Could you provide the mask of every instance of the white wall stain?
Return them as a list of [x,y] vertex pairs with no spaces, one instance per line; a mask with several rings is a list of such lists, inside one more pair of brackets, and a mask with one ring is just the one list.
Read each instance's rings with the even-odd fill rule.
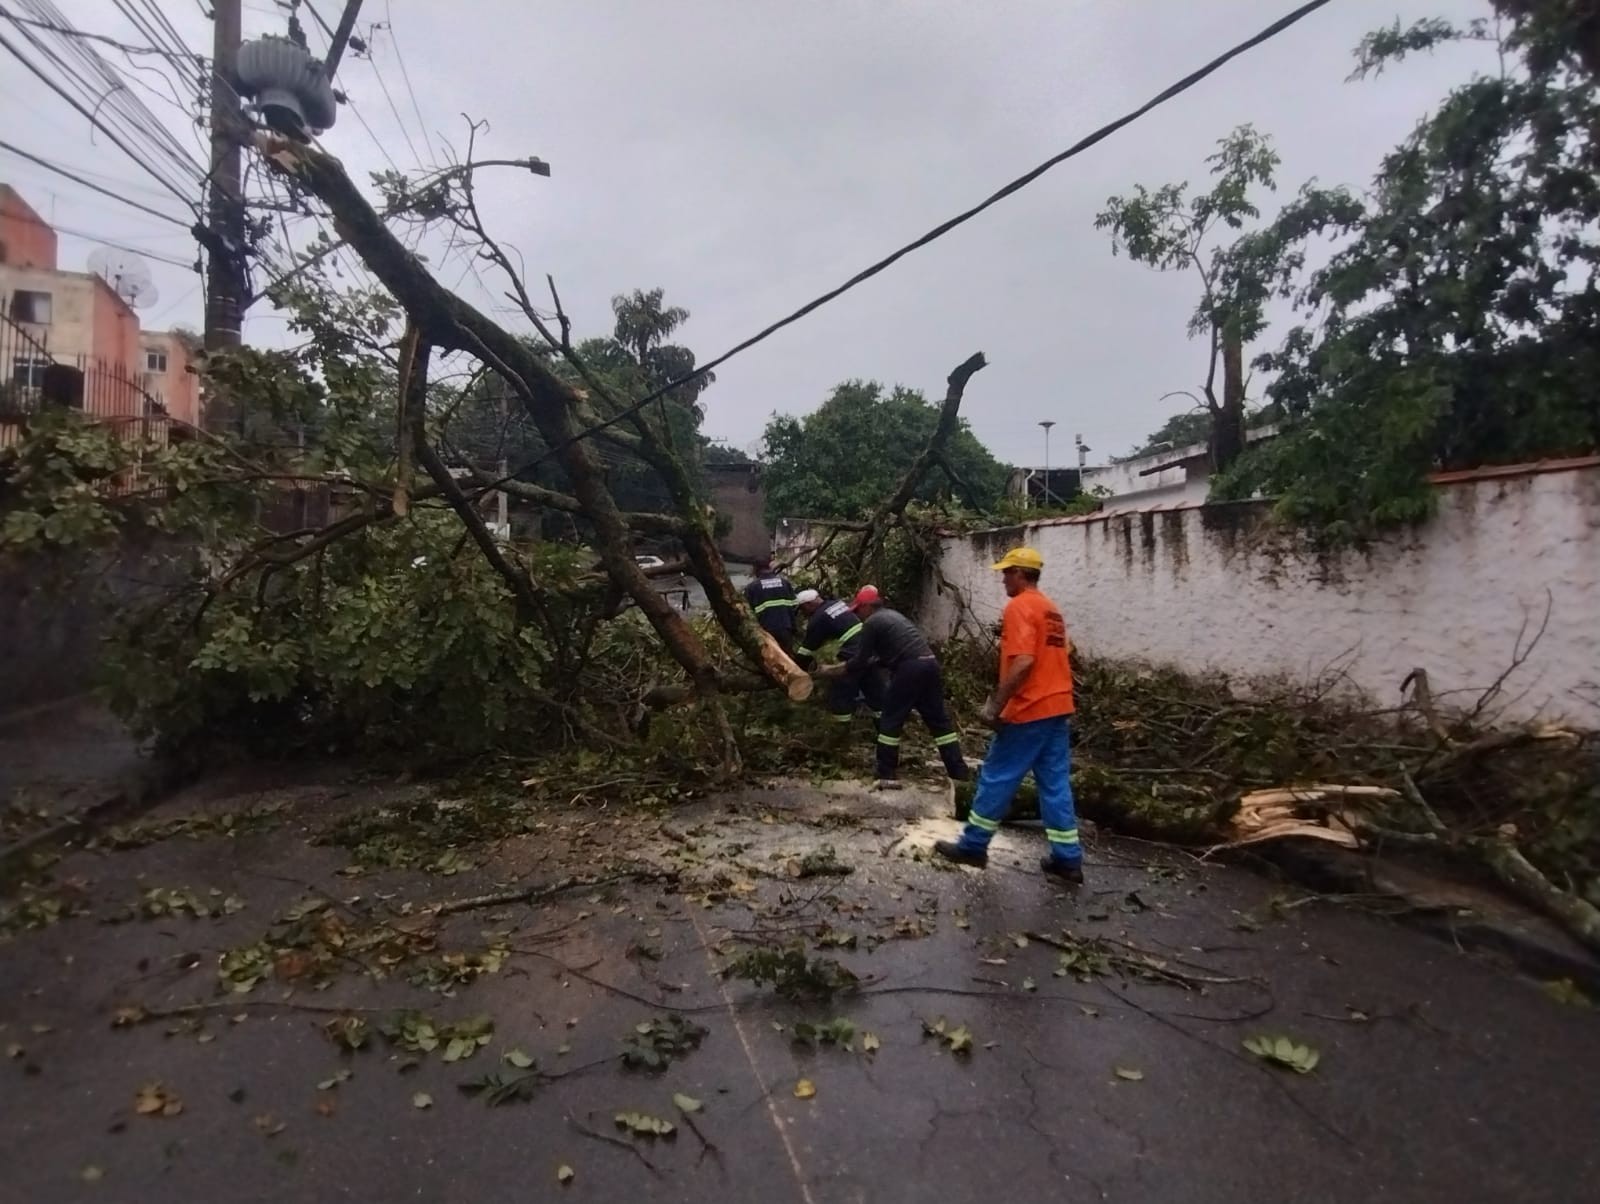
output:
[[[978,622],[997,622],[1005,597],[991,564],[1010,544],[1025,542],[1042,552],[1046,565],[1041,587],[1061,605],[1075,643],[1092,655],[1173,665],[1187,672],[1309,680],[1340,670],[1353,686],[1386,706],[1398,703],[1400,682],[1416,666],[1427,668],[1434,691],[1448,704],[1470,707],[1538,631],[1549,607],[1548,625],[1524,664],[1507,680],[1497,706],[1506,722],[1538,718],[1600,728],[1600,465],[1575,468],[1480,478],[1440,486],[1438,514],[1424,525],[1387,536],[1367,549],[1317,557],[1268,525],[1265,505],[1253,503],[1062,520],[944,539],[943,573],[965,595]],[[932,635],[943,639],[957,620],[957,607],[929,584],[923,614]]]

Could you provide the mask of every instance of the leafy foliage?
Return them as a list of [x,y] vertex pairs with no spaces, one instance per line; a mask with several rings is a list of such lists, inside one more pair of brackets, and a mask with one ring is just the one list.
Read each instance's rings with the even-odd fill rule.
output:
[[[600,387],[623,401],[643,396],[695,370],[696,355],[689,347],[669,341],[691,317],[683,307],[665,305],[662,288],[617,295],[611,300],[615,322],[611,336],[577,339],[574,349]],[[549,454],[549,447],[498,377],[486,376],[467,382],[456,395],[442,389],[435,404],[446,443],[458,457],[483,468],[496,469],[503,458],[520,479],[549,488],[566,489],[565,481]],[[699,472],[708,442],[698,431],[704,415],[698,398],[716,379],[712,372],[670,391],[659,403],[646,409],[646,417],[662,425],[671,444],[693,475]],[[603,454],[610,463],[610,485],[622,509],[656,511],[668,508],[669,499],[663,484],[645,462],[628,450],[608,447]],[[587,380],[542,341],[528,340],[529,349],[548,363],[555,374],[590,393],[598,414],[601,401]],[[570,533],[567,519],[550,516],[548,535]]]
[[[825,517],[860,521],[890,493],[934,432],[940,411],[918,391],[898,386],[888,391],[878,382],[852,380],[837,386],[821,407],[802,418],[775,416],[764,431],[768,522],[785,517]],[[947,457],[983,509],[993,505],[1004,492],[1008,471],[974,436],[963,420],[947,446]],[[953,496],[949,479],[932,472],[916,495],[922,502]]]
[[1158,452],[1208,442],[1211,434],[1213,423],[1210,413],[1203,409],[1191,409],[1173,415],[1129,453],[1126,459],[1132,459]]
[[[1592,78],[1534,19],[1518,19],[1502,50],[1521,55],[1521,65],[1462,84],[1383,162],[1373,197],[1351,239],[1295,296],[1305,321],[1257,365],[1277,374],[1268,391],[1284,412],[1285,434],[1250,453],[1214,487],[1214,496],[1278,495],[1278,513],[1335,541],[1358,540],[1380,525],[1424,518],[1434,500],[1424,478],[1429,471],[1584,452],[1600,445],[1600,413],[1592,386],[1600,367],[1600,298],[1595,275],[1600,259],[1600,103]],[[1372,34],[1358,49],[1358,75],[1375,73],[1411,52],[1489,36],[1480,24],[1462,29],[1438,20]]]
[[[1206,160],[1213,179],[1210,191],[1191,193],[1186,182],[1151,188],[1138,184],[1129,196],[1109,198],[1094,225],[1111,232],[1114,251],[1125,251],[1131,259],[1163,271],[1194,272],[1202,291],[1189,325],[1190,336],[1204,335],[1209,341],[1206,376],[1201,386],[1206,408],[1204,437],[1211,443],[1213,464],[1225,468],[1244,450],[1245,392],[1241,350],[1260,335],[1266,324],[1265,307],[1301,267],[1307,239],[1356,220],[1359,204],[1344,190],[1322,190],[1308,183],[1270,226],[1226,242],[1217,239],[1224,232],[1238,232],[1261,215],[1254,191],[1275,188],[1275,173],[1280,161],[1269,140],[1247,124],[1225,136]],[[1220,398],[1214,383],[1220,368],[1223,378]]]
[[854,1023],[843,1017],[839,1017],[822,1023],[799,1021],[790,1026],[793,1043],[816,1048],[825,1045],[832,1045],[847,1052],[853,1052],[856,1027]]
[[657,1071],[664,1070],[675,1059],[697,1049],[708,1031],[704,1028],[676,1014],[637,1023],[632,1033],[624,1039],[622,1057],[624,1065],[630,1068]]
[[934,1038],[940,1046],[955,1055],[963,1057],[970,1056],[974,1047],[974,1036],[966,1024],[952,1025],[942,1016],[933,1022],[923,1018],[922,1029],[925,1038],[930,1037]]
[[519,1073],[489,1072],[479,1078],[461,1083],[459,1087],[463,1094],[480,1097],[487,1106],[495,1107],[513,1103],[531,1101],[548,1079],[531,1060],[526,1066],[519,1067]]
[[1296,1042],[1285,1036],[1256,1035],[1241,1042],[1246,1050],[1262,1060],[1303,1075],[1311,1073],[1320,1062],[1320,1053],[1313,1047]]
[[791,1000],[828,1000],[840,993],[852,991],[858,986],[858,977],[834,959],[823,957],[807,958],[804,943],[797,942],[780,948],[766,947],[748,950],[728,964],[723,971],[724,976],[746,980],[757,986],[771,984],[778,995]]

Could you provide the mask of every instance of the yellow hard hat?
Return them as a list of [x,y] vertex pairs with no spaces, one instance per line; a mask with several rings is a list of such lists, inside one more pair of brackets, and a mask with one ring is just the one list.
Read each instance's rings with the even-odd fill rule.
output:
[[1017,547],[1007,552],[1003,558],[991,567],[997,571],[1015,567],[1037,571],[1043,568],[1044,561],[1039,552],[1029,547]]

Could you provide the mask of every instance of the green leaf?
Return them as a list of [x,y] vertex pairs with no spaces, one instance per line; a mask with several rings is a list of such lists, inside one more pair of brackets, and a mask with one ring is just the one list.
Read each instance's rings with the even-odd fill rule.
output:
[[535,1060],[520,1049],[511,1049],[503,1055],[504,1061],[519,1069],[527,1069],[535,1065]]
[[1312,1047],[1298,1043],[1285,1036],[1255,1035],[1241,1042],[1246,1050],[1265,1061],[1302,1074],[1309,1074],[1320,1062],[1320,1053]]
[[1570,978],[1558,979],[1541,983],[1541,990],[1551,999],[1563,1005],[1582,1008],[1593,1008],[1593,1003],[1585,992]]
[[557,1169],[556,1174],[557,1182],[563,1185],[569,1184],[575,1179],[575,1171],[570,1165],[562,1164]]
[[703,1105],[700,1100],[682,1093],[674,1093],[673,1100],[676,1106],[685,1113],[694,1113],[702,1110]]
[[1116,1067],[1114,1073],[1120,1079],[1135,1082],[1141,1081],[1145,1078],[1142,1071],[1134,1068],[1120,1067]]
[[432,1097],[429,1093],[420,1091],[413,1094],[412,1099],[412,1104],[415,1109],[423,1110],[431,1108],[434,1102]]
[[615,1122],[618,1127],[636,1135],[648,1137],[671,1137],[675,1135],[676,1127],[672,1122],[647,1114],[634,1111],[616,1113]]

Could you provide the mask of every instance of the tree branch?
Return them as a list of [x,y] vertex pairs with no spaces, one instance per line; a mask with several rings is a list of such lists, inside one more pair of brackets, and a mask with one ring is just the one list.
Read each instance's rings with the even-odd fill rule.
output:
[[854,576],[858,579],[893,525],[898,522],[926,473],[943,455],[945,446],[959,426],[959,410],[965,388],[971,377],[987,365],[984,354],[979,351],[957,366],[947,378],[947,392],[941,407],[938,422],[926,445],[906,471],[893,493],[875,508],[858,546],[854,560]]
[[613,581],[633,599],[681,666],[704,691],[714,692],[718,674],[700,637],[640,571],[632,556],[629,527],[607,485],[604,472],[588,446],[578,417],[580,396],[520,340],[442,286],[384,224],[336,159],[317,149],[265,133],[256,134],[256,145],[270,166],[322,200],[334,215],[336,230],[399,301],[425,341],[440,348],[470,351],[489,363],[516,391],[521,404],[566,472],[575,497],[592,527],[601,561]]

